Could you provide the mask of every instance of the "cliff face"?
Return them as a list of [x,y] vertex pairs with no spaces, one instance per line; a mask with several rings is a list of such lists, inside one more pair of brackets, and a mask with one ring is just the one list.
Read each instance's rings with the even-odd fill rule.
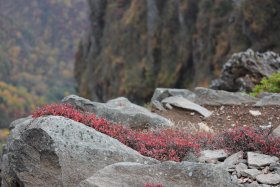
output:
[[280,2],[272,0],[177,0],[172,1],[150,0],[143,1],[133,0],[88,0],[91,11],[91,29],[86,37],[81,42],[76,57],[75,75],[79,85],[78,90],[81,96],[103,101],[121,95],[126,96],[130,99],[140,103],[149,100],[155,87],[165,87],[188,88],[196,86],[207,86],[212,79],[218,76],[222,65],[231,54],[251,48],[258,51],[273,50],[279,53],[280,49],[279,35],[280,28]]

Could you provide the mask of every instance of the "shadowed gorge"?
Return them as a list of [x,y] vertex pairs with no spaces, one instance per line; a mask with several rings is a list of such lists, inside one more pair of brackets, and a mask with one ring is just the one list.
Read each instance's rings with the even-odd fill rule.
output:
[[267,50],[280,51],[279,41],[277,44],[277,36],[279,32],[279,18],[280,2],[271,0],[266,1],[256,0],[184,0],[171,1],[149,0],[145,1],[129,0],[121,0],[117,1],[109,0],[89,0],[91,14],[90,18],[91,24],[91,29],[80,43],[79,50],[76,55],[75,76],[78,83],[78,94],[88,98],[103,101],[122,95],[136,102],[141,103],[148,101],[155,87],[192,88],[196,86],[208,86],[211,80],[219,75],[222,66],[233,53],[243,51],[249,48],[262,52]]

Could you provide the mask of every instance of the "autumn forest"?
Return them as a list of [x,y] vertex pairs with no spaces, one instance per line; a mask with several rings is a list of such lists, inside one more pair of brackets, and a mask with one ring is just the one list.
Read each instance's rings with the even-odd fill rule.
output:
[[74,64],[75,54],[78,45],[84,33],[89,26],[88,13],[88,9],[86,0],[50,0],[46,1],[38,0],[0,0],[0,127],[7,127],[10,121],[28,113],[44,103],[50,103],[58,100],[71,93],[75,93],[75,83],[72,72]]

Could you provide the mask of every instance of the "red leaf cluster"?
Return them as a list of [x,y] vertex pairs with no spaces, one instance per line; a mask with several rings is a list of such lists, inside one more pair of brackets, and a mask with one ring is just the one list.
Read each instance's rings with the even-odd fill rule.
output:
[[148,131],[146,132],[133,130],[125,126],[109,122],[103,118],[99,118],[94,114],[75,109],[74,107],[68,104],[51,104],[36,110],[33,114],[33,118],[48,115],[56,115],[65,117],[84,124],[93,128],[100,132],[105,134],[118,140],[129,147],[137,151],[143,155],[155,158],[162,161],[171,160],[179,162],[186,156],[188,152],[192,151],[197,153],[201,148],[225,149],[231,152],[236,152],[241,150],[246,151],[259,151],[266,154],[280,156],[280,139],[269,135],[269,130],[263,130],[251,127],[238,127],[215,134],[205,133],[190,133],[173,130],[170,129],[157,131]]
[[265,154],[280,156],[280,139],[276,137],[271,135],[271,129],[264,129],[252,127],[235,127],[235,128],[228,130],[219,133],[219,136],[215,136],[212,140],[211,146],[213,146],[213,148],[225,148],[229,151],[231,152],[244,151],[259,151]]

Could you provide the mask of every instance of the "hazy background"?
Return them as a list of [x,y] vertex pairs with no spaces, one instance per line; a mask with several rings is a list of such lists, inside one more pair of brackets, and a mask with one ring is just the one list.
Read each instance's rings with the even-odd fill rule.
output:
[[54,102],[71,93],[75,93],[76,84],[73,77],[73,73],[75,54],[77,50],[78,44],[83,35],[89,27],[88,8],[86,0],[0,0],[0,127],[7,126],[12,119],[29,113],[36,107],[47,102]]

